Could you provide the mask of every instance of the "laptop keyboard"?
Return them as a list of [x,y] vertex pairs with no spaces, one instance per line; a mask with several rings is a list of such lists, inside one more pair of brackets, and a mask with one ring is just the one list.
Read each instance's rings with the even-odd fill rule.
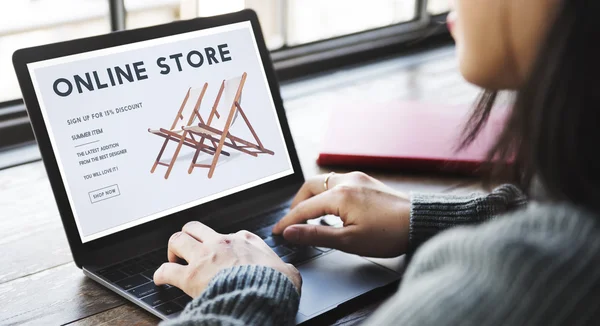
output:
[[[156,286],[153,281],[153,274],[160,265],[166,261],[166,247],[103,269],[97,272],[102,277],[163,314],[167,316],[181,311],[193,299],[177,288],[169,285]],[[298,264],[321,255],[331,249],[292,245],[279,236],[271,235],[272,226],[268,226],[253,232],[261,237],[285,263]]]
[[[330,250],[326,248],[318,248],[306,246],[300,246],[289,243],[280,236],[274,236],[270,235],[265,237],[261,237],[271,248],[284,262],[296,265],[318,256]],[[271,228],[269,226],[269,234]]]
[[169,285],[158,286],[153,283],[153,275],[156,270],[162,263],[166,262],[166,247],[136,258],[105,268],[96,273],[108,281],[162,313],[164,315],[170,315],[180,311],[193,299],[179,289]]

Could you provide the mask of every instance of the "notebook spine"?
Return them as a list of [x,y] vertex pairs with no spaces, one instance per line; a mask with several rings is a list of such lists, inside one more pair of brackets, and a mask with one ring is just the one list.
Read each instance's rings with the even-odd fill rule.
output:
[[316,163],[321,167],[331,168],[336,167],[350,169],[375,169],[390,170],[400,172],[436,172],[447,174],[465,175],[470,176],[483,174],[482,163],[473,161],[455,161],[424,159],[415,158],[411,159],[404,158],[368,156],[348,155],[321,153],[318,157]]

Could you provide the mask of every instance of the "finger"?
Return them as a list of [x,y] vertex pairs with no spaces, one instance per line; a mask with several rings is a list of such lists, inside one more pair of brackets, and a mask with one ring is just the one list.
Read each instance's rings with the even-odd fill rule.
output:
[[169,262],[177,262],[178,258],[184,259],[185,261],[190,262],[195,254],[202,250],[201,244],[194,238],[188,234],[184,232],[177,232],[169,239],[168,248],[168,258]]
[[181,230],[194,238],[199,241],[202,242],[210,241],[216,239],[220,235],[216,231],[202,223],[197,221],[187,222]]
[[339,214],[337,202],[333,192],[325,192],[305,200],[294,208],[275,225],[272,231],[275,234],[281,234],[286,227],[295,224],[303,223],[307,220],[323,216],[323,215],[332,214],[336,215]]
[[163,263],[155,272],[153,278],[155,284],[160,285],[169,284],[177,287],[181,289],[182,284],[181,283],[184,278],[182,275],[185,275],[185,271],[186,267],[182,265],[174,263]]
[[241,230],[235,233],[235,234],[240,237],[246,240],[261,240],[261,238],[257,235],[253,233],[246,230]]
[[316,195],[316,186],[315,186],[318,182],[318,177],[312,177],[314,178],[307,179],[305,182],[298,191],[291,203],[291,209],[295,208],[298,204],[299,203],[315,195]]
[[325,186],[325,181],[327,178],[327,190],[333,188],[339,180],[342,175],[336,174],[323,174],[308,179],[302,186],[294,198],[292,202],[291,207],[293,209],[301,202],[316,195],[320,194],[326,191]]
[[316,225],[293,225],[286,228],[283,233],[283,237],[288,241],[296,244],[305,245],[317,246],[338,249],[343,249],[347,235],[354,226],[350,226],[343,228],[339,228]]

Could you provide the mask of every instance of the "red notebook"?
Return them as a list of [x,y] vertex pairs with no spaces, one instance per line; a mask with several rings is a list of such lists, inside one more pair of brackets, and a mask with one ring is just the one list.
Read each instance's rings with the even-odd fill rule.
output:
[[494,111],[488,123],[473,144],[463,151],[456,152],[465,123],[471,111],[471,107],[449,106],[416,102],[398,102],[385,104],[342,106],[333,109],[328,121],[317,162],[321,166],[342,166],[352,168],[382,168],[406,171],[443,172],[474,175],[478,173],[478,169],[485,161],[487,153],[502,129],[505,115],[501,112]]

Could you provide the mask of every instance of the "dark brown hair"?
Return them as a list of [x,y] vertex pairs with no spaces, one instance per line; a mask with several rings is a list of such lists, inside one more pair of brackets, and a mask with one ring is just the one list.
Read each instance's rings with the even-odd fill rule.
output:
[[[554,201],[566,201],[600,211],[600,163],[596,152],[600,147],[600,33],[600,19],[596,16],[600,11],[600,0],[562,0],[554,24],[541,48],[534,66],[528,79],[518,92],[506,125],[488,156],[490,162],[499,160],[504,161],[514,157],[514,163],[508,172],[509,177],[528,192],[535,177],[539,180],[548,199]],[[462,147],[469,145],[476,137],[487,121],[496,98],[496,92],[486,91],[481,96],[464,132]]]

